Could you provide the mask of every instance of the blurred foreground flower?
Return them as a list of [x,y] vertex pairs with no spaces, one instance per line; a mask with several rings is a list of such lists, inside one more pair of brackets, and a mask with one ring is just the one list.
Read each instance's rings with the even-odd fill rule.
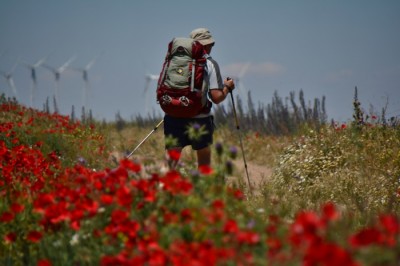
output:
[[168,155],[170,160],[174,161],[178,161],[180,158],[181,154],[180,150],[176,149],[172,149],[168,150]]

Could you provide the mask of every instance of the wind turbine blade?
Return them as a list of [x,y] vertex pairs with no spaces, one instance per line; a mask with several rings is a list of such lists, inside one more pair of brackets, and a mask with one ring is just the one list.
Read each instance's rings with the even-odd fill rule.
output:
[[8,80],[9,85],[13,92],[15,96],[16,98],[17,96],[17,92],[15,84],[12,77],[9,77]]
[[20,60],[20,64],[21,64],[26,67],[29,68],[33,68],[34,66],[23,60]]
[[89,62],[84,69],[87,70],[88,70],[93,66],[96,61],[98,56],[97,56],[93,58],[92,61]]
[[40,59],[35,63],[33,65],[34,68],[36,68],[43,64],[46,60],[48,56],[46,56]]
[[244,92],[246,92],[247,91],[244,85],[240,80],[238,83],[239,87],[239,91],[240,90]]
[[104,51],[94,57],[88,64],[85,68],[87,70],[89,70],[92,66],[93,68],[93,66],[98,59],[98,58],[104,54]]
[[14,64],[9,73],[13,73],[18,65],[18,63],[20,60],[20,58],[18,58],[16,62]]
[[151,80],[148,78],[146,78],[146,80],[144,90],[142,95],[145,95],[147,92],[149,88],[150,82]]
[[245,64],[242,68],[238,76],[239,79],[241,79],[245,74],[250,66],[250,63],[249,62]]
[[74,56],[72,57],[59,68],[58,70],[60,73],[64,71],[68,66],[73,61],[76,59],[76,56]]

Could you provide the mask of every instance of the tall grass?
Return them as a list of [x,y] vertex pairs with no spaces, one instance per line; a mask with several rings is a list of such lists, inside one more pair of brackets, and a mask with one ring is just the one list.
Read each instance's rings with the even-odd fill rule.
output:
[[400,128],[398,122],[392,119],[389,124],[376,114],[365,115],[358,100],[356,88],[354,102],[354,119],[351,123],[326,125],[318,131],[310,129],[300,136],[295,138],[283,150],[276,161],[275,170],[271,178],[271,182],[263,187],[263,196],[260,205],[266,204],[275,210],[281,216],[290,218],[301,209],[317,209],[321,203],[328,201],[335,202],[347,215],[351,215],[353,221],[357,221],[354,226],[364,226],[376,218],[377,214],[382,212],[399,213],[400,209]]

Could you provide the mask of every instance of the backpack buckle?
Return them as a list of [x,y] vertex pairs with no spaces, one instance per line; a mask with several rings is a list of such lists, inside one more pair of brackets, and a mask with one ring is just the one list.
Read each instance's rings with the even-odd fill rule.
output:
[[172,102],[172,98],[168,95],[166,95],[166,94],[162,96],[161,100],[162,100],[161,104],[164,105],[168,105]]
[[188,98],[184,96],[181,96],[179,99],[179,100],[181,104],[182,105],[186,107],[188,106],[190,102]]

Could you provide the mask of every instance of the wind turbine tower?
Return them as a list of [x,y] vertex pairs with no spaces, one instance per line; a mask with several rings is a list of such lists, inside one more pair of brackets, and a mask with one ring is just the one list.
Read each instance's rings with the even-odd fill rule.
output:
[[149,109],[149,92],[148,92],[151,81],[158,81],[159,77],[159,75],[150,74],[146,74],[145,77],[145,87],[143,93],[144,96],[145,94],[145,115],[148,115]]
[[90,84],[88,76],[88,72],[92,67],[96,61],[96,60],[98,56],[97,56],[89,62],[86,66],[82,68],[78,68],[70,67],[71,70],[77,71],[82,73],[82,76],[84,83],[82,98],[82,104],[85,108],[86,111],[87,109],[88,99],[88,95],[90,88]]
[[242,98],[244,98],[243,94],[245,94],[247,97],[246,89],[242,81],[242,80],[244,76],[248,70],[250,66],[250,63],[245,63],[247,64],[244,64],[238,75],[233,78],[237,80],[235,80],[238,88],[239,94],[243,95],[242,96]]
[[6,80],[11,90],[15,97],[16,98],[18,97],[17,92],[17,91],[13,78],[13,74],[18,64],[18,59],[15,64],[13,66],[9,72],[4,71],[0,71],[0,73]]
[[59,83],[61,74],[65,71],[70,64],[70,63],[76,59],[76,56],[71,57],[71,58],[58,68],[55,68],[46,64],[42,64],[42,66],[46,68],[52,72],[54,74],[55,78],[55,97],[57,104],[59,101]]
[[36,69],[42,65],[46,59],[48,57],[44,57],[33,64],[30,64],[24,61],[21,61],[22,64],[26,67],[30,69],[31,73],[32,83],[31,87],[30,104],[32,108],[34,104],[34,95],[37,89],[37,80]]

